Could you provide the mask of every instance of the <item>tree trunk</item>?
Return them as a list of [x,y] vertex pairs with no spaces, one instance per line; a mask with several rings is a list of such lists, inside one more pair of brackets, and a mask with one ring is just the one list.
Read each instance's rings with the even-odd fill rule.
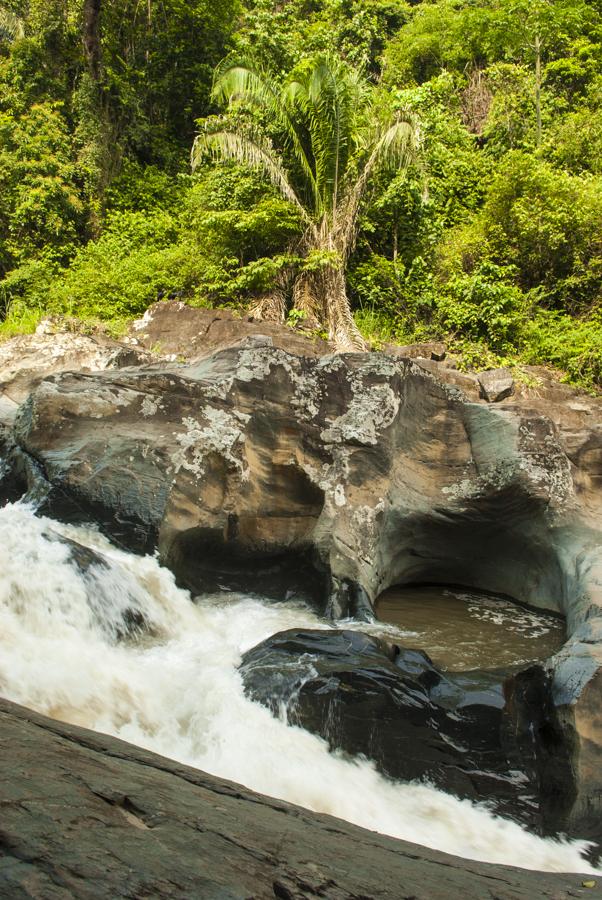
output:
[[366,351],[368,345],[362,336],[353,318],[347,296],[344,272],[341,267],[328,266],[317,272],[302,272],[296,280],[293,289],[293,307],[304,314],[304,321],[307,327],[315,329],[324,328],[328,333],[328,339],[334,343],[338,352]]
[[325,216],[315,228],[309,229],[298,249],[303,254],[331,254],[333,258],[332,262],[325,259],[322,264],[311,271],[302,271],[295,280],[293,287],[293,307],[304,314],[304,320],[309,328],[324,328],[328,333],[328,339],[334,343],[338,352],[366,351],[369,346],[362,336],[353,318],[347,296],[344,261],[348,256],[348,247],[341,246],[341,240],[333,232],[332,222]]
[[535,40],[535,93],[537,128],[536,143],[538,147],[541,145],[542,133],[541,97],[541,42],[540,35],[536,33]]
[[100,30],[100,16],[102,0],[84,0],[83,9],[83,34],[82,36],[84,51],[90,75],[94,82],[100,81],[101,55]]
[[284,323],[286,315],[286,301],[287,295],[290,285],[290,275],[285,271],[280,273],[272,290],[255,299],[252,303],[249,309],[249,314],[261,320]]
[[296,279],[293,285],[293,308],[302,313],[305,327],[315,330],[325,327],[325,310],[320,293],[316,273],[302,272]]
[[334,342],[337,351],[346,352],[365,351],[368,347],[367,343],[361,334],[353,318],[346,290],[346,283],[343,268],[331,266],[325,269],[320,275],[319,280],[323,306],[325,310],[328,329],[329,339]]

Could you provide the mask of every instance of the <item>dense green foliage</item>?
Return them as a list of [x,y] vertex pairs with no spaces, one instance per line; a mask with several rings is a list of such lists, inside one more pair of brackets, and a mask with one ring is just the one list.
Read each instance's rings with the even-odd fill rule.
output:
[[211,94],[214,67],[229,53],[251,60],[280,88],[291,78],[301,84],[318,60],[326,55],[359,76],[363,92],[354,109],[382,122],[410,114],[420,121],[421,153],[416,165],[401,171],[380,171],[360,207],[356,238],[345,257],[347,290],[358,326],[372,342],[442,338],[451,341],[467,365],[547,363],[560,367],[572,381],[591,389],[602,386],[602,11],[599,0],[245,0],[146,0],[99,0],[99,19],[90,18],[91,0],[0,0],[0,314],[5,332],[30,327],[46,311],[110,320],[136,316],[158,297],[175,295],[197,304],[261,308],[262,300],[280,290],[290,311],[295,300],[282,272],[322,268],[333,261],[329,254],[300,252],[304,215],[242,160],[219,163],[206,156],[192,175],[188,159],[195,133],[215,131],[217,123],[240,134],[260,131],[276,147],[293,186],[301,188],[304,173],[283,124],[261,106],[236,103],[226,110]]

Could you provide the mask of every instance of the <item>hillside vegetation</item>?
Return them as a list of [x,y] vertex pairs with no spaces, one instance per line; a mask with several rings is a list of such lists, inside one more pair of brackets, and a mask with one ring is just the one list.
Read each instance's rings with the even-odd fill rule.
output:
[[43,315],[58,314],[119,328],[161,297],[177,297],[193,305],[232,307],[329,334],[342,346],[379,346],[388,341],[448,340],[465,366],[541,364],[558,366],[567,380],[593,391],[602,388],[602,0],[219,0],[0,0],[0,334],[32,330]]

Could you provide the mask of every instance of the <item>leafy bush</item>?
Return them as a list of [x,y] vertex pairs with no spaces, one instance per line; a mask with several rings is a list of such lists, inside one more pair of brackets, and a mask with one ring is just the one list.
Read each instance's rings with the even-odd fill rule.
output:
[[348,280],[351,291],[358,304],[362,308],[378,308],[380,313],[394,317],[398,316],[401,311],[400,302],[402,287],[403,264],[399,265],[383,256],[373,254],[370,258],[362,262],[350,271]]
[[78,252],[71,265],[52,284],[48,299],[49,306],[52,310],[73,315],[106,319],[139,314],[162,293],[185,291],[189,287],[194,249],[180,240],[177,222],[169,213],[158,211],[151,215],[145,212],[122,212],[112,214],[101,237]]
[[506,157],[488,193],[482,215],[483,232],[490,246],[493,259],[499,264],[516,266],[519,284],[525,291],[539,287],[548,304],[573,311],[583,310],[600,301],[602,286],[602,178],[579,179],[523,153],[513,152]]
[[160,209],[175,212],[184,200],[186,191],[190,189],[191,177],[185,175],[173,176],[154,165],[143,165],[133,160],[125,160],[120,172],[113,180],[106,192],[105,203],[109,214],[115,211],[153,211]]
[[34,106],[21,116],[0,111],[0,276],[30,257],[42,254],[47,258],[53,257],[57,262],[66,262],[78,246],[85,223],[85,210],[78,184],[78,170],[74,163],[71,141],[60,105],[47,103]]
[[567,380],[587,389],[594,391],[602,389],[602,320],[580,320],[559,312],[542,310],[538,312],[532,321],[525,322],[525,348],[523,354],[523,361],[534,364],[547,363],[558,367],[566,372]]
[[494,351],[508,352],[515,351],[520,340],[522,326],[529,307],[528,301],[519,288],[510,282],[514,273],[510,268],[497,266],[490,262],[482,262],[473,273],[453,276],[447,283],[437,302],[437,317],[445,329],[477,340],[486,340]]
[[574,174],[591,172],[602,177],[602,106],[598,109],[584,108],[576,110],[560,120],[550,133],[544,151],[546,156],[550,161]]
[[285,248],[298,233],[298,217],[291,206],[273,195],[254,173],[232,167],[210,171],[200,178],[173,179],[153,167],[142,168],[129,165],[113,185],[108,196],[111,207],[101,236],[78,251],[70,266],[57,276],[47,294],[51,309],[73,315],[106,319],[138,315],[159,296],[177,295],[197,304],[239,304],[272,288],[280,271],[288,260]]

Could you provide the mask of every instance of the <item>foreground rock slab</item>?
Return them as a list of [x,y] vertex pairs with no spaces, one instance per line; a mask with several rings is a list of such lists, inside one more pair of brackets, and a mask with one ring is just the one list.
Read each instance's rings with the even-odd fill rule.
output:
[[325,898],[330,900],[382,898],[429,900],[454,898],[511,900],[599,896],[601,891],[581,887],[592,876],[547,874],[471,862],[386,837],[260,795],[103,735],[59,723],[0,699],[0,895],[4,898],[37,898],[63,900],[70,898],[146,898],[243,900]]

